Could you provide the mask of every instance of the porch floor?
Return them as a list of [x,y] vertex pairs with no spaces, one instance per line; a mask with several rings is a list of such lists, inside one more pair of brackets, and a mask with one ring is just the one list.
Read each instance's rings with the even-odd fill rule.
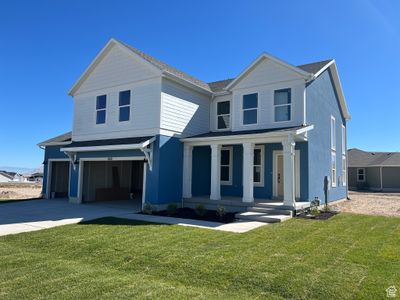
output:
[[[190,198],[183,198],[184,203],[198,204],[198,203],[214,205],[222,205],[240,207],[246,208],[256,206],[263,205],[273,206],[279,208],[285,207],[283,201],[279,199],[271,199],[255,198],[253,202],[243,202],[241,197],[222,196],[220,200],[212,200],[207,196],[198,196]],[[295,210],[298,210],[310,207],[310,202],[302,201],[296,201],[295,205]]]

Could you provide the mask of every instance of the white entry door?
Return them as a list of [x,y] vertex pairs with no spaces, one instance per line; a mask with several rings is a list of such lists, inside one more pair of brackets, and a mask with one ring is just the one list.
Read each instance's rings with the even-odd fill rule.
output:
[[[274,151],[273,154],[273,196],[279,199],[283,199],[284,193],[284,178],[283,155],[282,151]],[[300,199],[300,151],[295,149],[295,197]]]

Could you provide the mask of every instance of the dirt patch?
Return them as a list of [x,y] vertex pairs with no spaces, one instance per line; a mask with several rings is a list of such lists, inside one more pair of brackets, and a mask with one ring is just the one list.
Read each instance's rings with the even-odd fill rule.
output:
[[38,184],[24,183],[4,183],[0,185],[0,201],[5,200],[14,200],[29,199],[40,198],[42,189],[42,185]]
[[352,200],[345,201],[331,206],[333,210],[338,210],[342,212],[346,212],[359,214],[374,215],[397,217],[400,217],[400,193],[382,193],[360,192],[349,192],[349,198]]

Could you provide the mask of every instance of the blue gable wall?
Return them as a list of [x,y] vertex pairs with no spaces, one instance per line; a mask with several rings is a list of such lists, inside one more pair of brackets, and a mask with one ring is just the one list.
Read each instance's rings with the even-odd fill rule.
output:
[[337,187],[330,188],[328,199],[330,201],[341,199],[347,197],[347,188],[342,185],[341,175],[342,165],[341,125],[346,124],[342,114],[329,70],[327,70],[307,86],[306,90],[307,102],[307,124],[314,124],[314,129],[308,133],[309,147],[309,167],[310,177],[309,188],[310,200],[317,196],[324,202],[324,176],[331,176],[331,170],[330,161],[331,163],[330,130],[331,114],[336,118],[336,149],[337,155],[336,159],[337,177]]

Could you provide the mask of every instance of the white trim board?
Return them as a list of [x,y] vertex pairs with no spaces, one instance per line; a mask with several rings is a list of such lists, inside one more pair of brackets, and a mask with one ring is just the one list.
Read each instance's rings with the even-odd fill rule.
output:
[[[295,150],[295,195],[296,199],[300,199],[300,150]],[[283,157],[283,151],[281,150],[274,150],[273,153],[273,197],[278,197],[277,192],[277,184],[278,186],[277,179],[277,161],[278,155],[282,155]]]

